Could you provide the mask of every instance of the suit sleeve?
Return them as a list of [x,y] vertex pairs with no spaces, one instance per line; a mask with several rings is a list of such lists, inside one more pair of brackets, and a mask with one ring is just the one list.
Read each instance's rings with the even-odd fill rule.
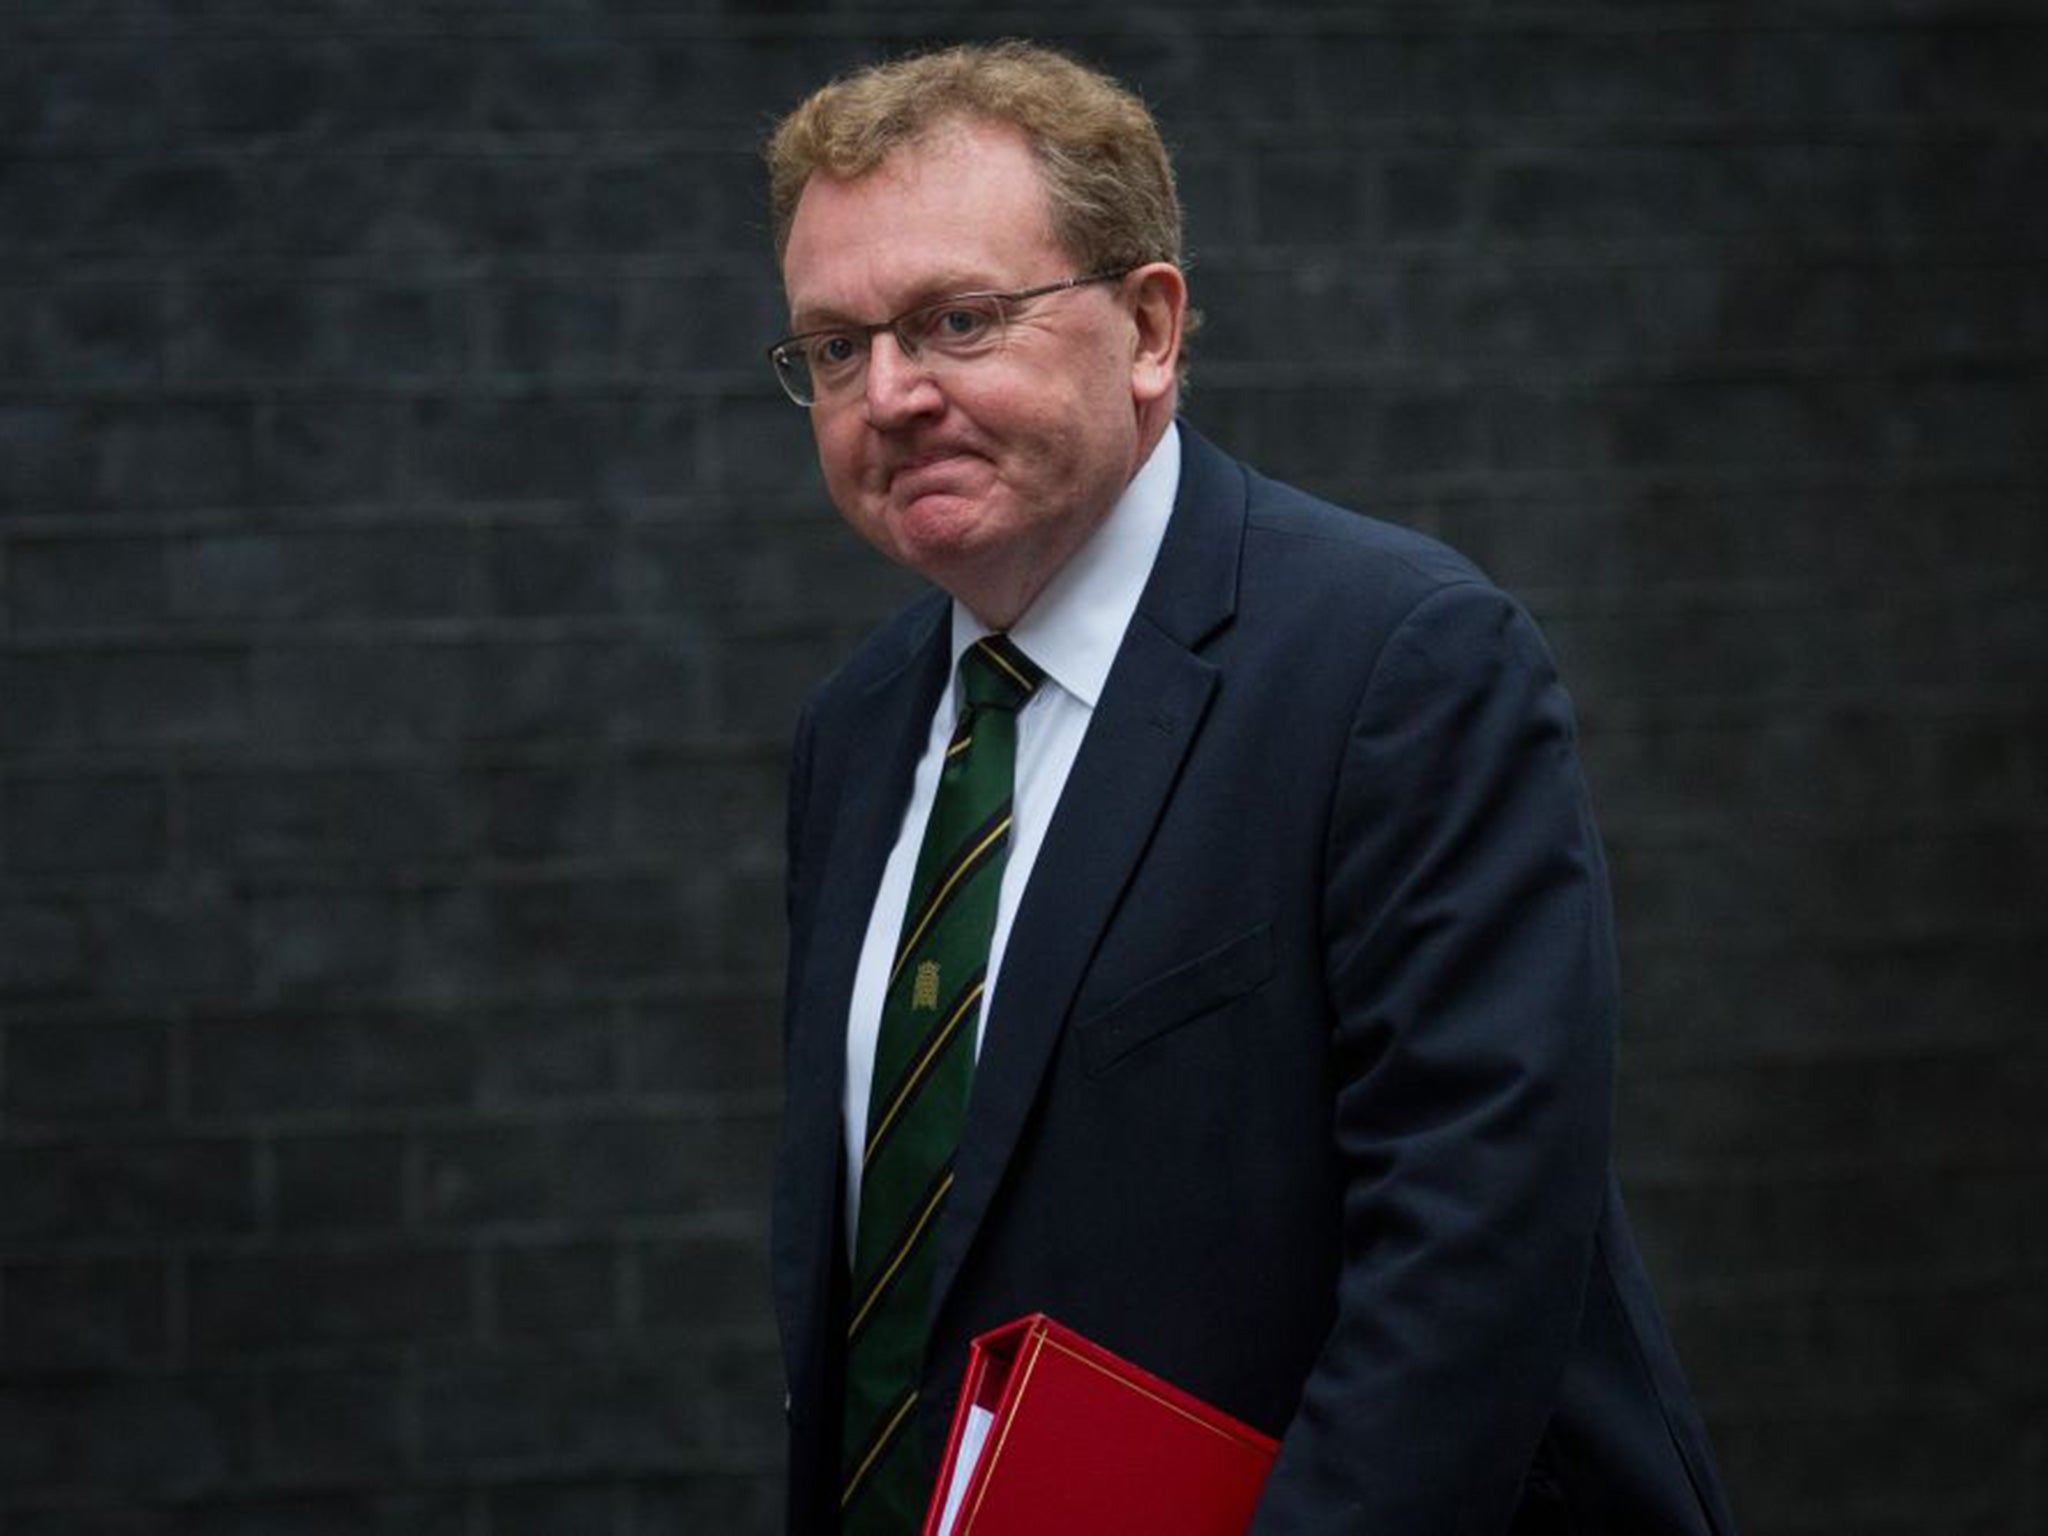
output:
[[1505,1532],[1557,1390],[1580,1313],[1610,1153],[1615,986],[1608,887],[1576,759],[1570,708],[1534,625],[1499,591],[1476,581],[1437,589],[1386,640],[1355,711],[1329,828],[1323,899],[1326,980],[1333,1014],[1337,1142],[1343,1171],[1342,1256],[1334,1325],[1308,1382],[1253,1529],[1261,1536],[1427,1536]]

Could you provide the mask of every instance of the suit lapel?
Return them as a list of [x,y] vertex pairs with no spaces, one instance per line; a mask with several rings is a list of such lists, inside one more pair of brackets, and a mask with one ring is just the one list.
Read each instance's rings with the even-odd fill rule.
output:
[[1243,471],[1182,424],[1182,475],[1172,521],[1057,808],[1011,932],[976,1075],[952,1193],[942,1222],[934,1309],[943,1304],[1012,1158],[1086,969],[1163,811],[1217,686],[1217,669],[1195,650],[1233,611],[1246,508]]
[[[832,832],[813,878],[817,904],[802,972],[792,977],[784,1133],[777,1189],[774,1253],[775,1286],[792,1373],[822,1369],[829,1342],[820,1335],[831,1319],[834,1270],[846,1261],[839,1226],[846,1029],[854,975],[883,867],[898,833],[913,774],[946,673],[948,605],[936,597],[915,615],[902,655],[851,700],[852,730],[819,730],[820,739],[832,739],[837,755],[813,765],[812,773],[832,776],[814,791],[814,802],[836,795]],[[859,760],[870,749],[888,755],[881,762]]]

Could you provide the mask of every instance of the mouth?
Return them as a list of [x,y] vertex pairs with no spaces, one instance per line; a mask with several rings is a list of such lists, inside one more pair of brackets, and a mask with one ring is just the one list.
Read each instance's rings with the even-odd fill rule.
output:
[[978,457],[964,450],[944,450],[920,455],[900,461],[889,471],[889,488],[893,495],[908,500],[927,495],[966,491],[969,487],[967,483],[980,463]]

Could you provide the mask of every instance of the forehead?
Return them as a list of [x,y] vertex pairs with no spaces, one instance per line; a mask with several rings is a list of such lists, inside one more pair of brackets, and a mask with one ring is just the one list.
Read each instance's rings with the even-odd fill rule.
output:
[[784,279],[793,316],[883,314],[920,298],[964,287],[1012,287],[1066,276],[1037,160],[1022,132],[1007,125],[958,121],[943,126],[902,148],[868,175],[846,180],[814,175],[799,198],[783,260]]

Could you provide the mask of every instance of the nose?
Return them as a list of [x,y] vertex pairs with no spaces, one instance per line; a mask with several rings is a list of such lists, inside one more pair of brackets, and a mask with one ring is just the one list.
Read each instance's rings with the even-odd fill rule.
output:
[[884,330],[875,336],[870,345],[865,381],[865,405],[869,424],[886,430],[938,410],[943,400],[928,368],[905,352],[895,335]]

